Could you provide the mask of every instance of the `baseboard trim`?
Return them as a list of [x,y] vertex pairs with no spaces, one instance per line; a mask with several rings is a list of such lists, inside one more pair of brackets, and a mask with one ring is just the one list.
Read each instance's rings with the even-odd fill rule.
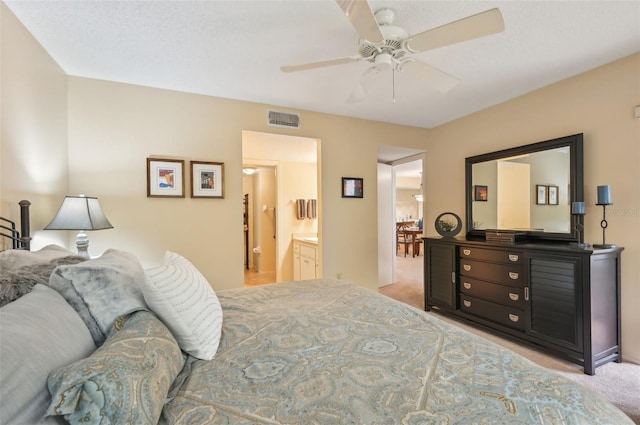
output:
[[640,359],[631,356],[625,355],[623,353],[622,360],[623,362],[627,363],[631,363],[635,364],[640,365]]

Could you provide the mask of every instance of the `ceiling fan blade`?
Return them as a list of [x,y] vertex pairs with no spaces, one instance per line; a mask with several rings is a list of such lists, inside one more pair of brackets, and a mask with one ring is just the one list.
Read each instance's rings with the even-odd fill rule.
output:
[[336,0],[336,2],[343,11],[361,38],[373,43],[383,43],[384,39],[374,15],[367,1],[365,0]]
[[412,78],[421,80],[428,84],[429,87],[442,93],[446,93],[455,87],[460,81],[455,77],[425,63],[417,60],[412,59],[402,64],[398,69],[401,73],[409,76]]
[[297,65],[282,66],[280,71],[287,72],[293,72],[325,67],[336,65],[343,64],[360,60],[363,56],[356,56],[346,57],[327,60]]
[[346,102],[349,103],[357,103],[363,101],[369,91],[375,82],[380,73],[379,69],[375,67],[371,67],[363,73],[360,79],[359,83],[349,97]]
[[407,43],[407,49],[414,53],[433,49],[480,37],[497,33],[504,31],[504,21],[501,13],[499,9],[495,8],[490,10],[458,20],[424,32],[415,35],[410,38]]

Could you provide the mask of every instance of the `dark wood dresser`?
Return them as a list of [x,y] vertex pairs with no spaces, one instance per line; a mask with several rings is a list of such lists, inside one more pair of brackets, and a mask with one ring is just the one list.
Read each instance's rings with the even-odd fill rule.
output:
[[586,374],[593,375],[597,367],[610,361],[621,362],[620,325],[620,256],[623,248],[619,247],[599,250],[582,249],[566,244],[540,243],[525,243],[507,244],[465,239],[423,238],[425,242],[424,268],[425,310],[434,309],[498,334],[521,342],[582,365]]

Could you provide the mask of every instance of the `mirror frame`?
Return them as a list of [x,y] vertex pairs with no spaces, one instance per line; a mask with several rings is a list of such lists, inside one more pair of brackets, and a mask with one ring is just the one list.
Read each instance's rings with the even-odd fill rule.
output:
[[[467,238],[485,238],[485,230],[473,229],[472,204],[473,186],[472,165],[478,163],[538,152],[563,147],[569,147],[570,169],[570,187],[569,202],[584,201],[584,175],[583,152],[583,133],[568,136],[483,154],[465,158],[465,203]],[[578,237],[576,228],[577,220],[576,216],[570,214],[570,233],[561,233],[534,231],[527,231],[527,240],[576,242]]]

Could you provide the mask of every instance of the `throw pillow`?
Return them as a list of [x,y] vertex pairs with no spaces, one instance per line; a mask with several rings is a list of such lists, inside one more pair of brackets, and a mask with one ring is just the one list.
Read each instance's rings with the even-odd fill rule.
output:
[[212,287],[199,270],[183,257],[173,252],[166,252],[163,266],[146,270],[142,288],[145,300],[151,310],[155,312],[171,331],[184,351],[199,359],[211,360],[217,351],[221,335],[223,314],[220,303]]
[[37,284],[30,293],[0,309],[0,424],[40,424],[51,400],[47,385],[47,377],[51,371],[90,355],[96,349],[89,332],[84,323],[75,310],[54,290],[46,286]]
[[10,271],[14,271],[22,267],[36,264],[47,263],[57,258],[64,257],[77,254],[55,244],[51,244],[36,251],[32,251],[16,249],[0,251],[0,272]]
[[36,263],[32,265],[23,266],[15,270],[3,270],[0,274],[0,307],[9,303],[30,292],[36,283],[48,285],[50,276],[53,271],[58,265],[75,264],[86,261],[86,258],[74,255],[57,258],[47,263]]
[[50,278],[49,285],[60,293],[78,313],[85,322],[91,333],[96,346],[100,346],[105,340],[115,320],[122,315],[147,308],[140,287],[140,282],[144,282],[144,271],[140,263],[134,255],[126,252],[113,249],[109,249],[100,257],[75,265],[60,266],[55,269]]
[[70,423],[97,424],[157,424],[170,387],[172,383],[184,365],[185,358],[172,334],[150,311],[140,311],[122,318],[102,346],[89,357],[53,371],[49,377],[48,384],[52,400],[46,415],[61,415]]

